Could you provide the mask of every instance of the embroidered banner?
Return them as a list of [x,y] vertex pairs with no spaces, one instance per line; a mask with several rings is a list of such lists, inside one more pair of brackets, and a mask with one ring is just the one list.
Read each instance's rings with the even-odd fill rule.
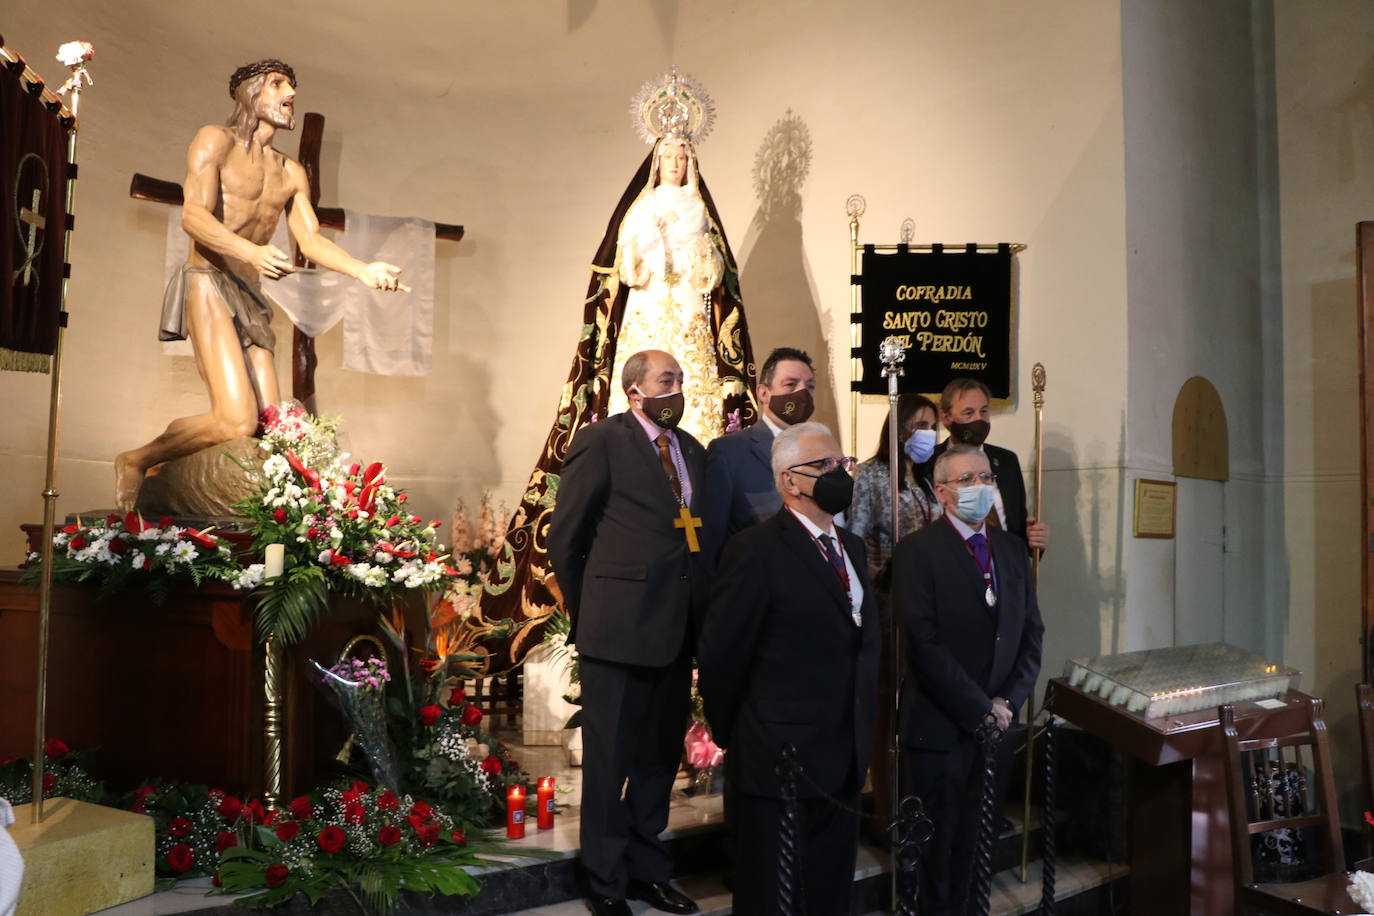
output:
[[996,251],[979,251],[968,248],[910,251],[900,246],[895,252],[880,252],[866,245],[862,257],[862,274],[852,279],[861,287],[862,310],[851,318],[860,328],[860,342],[852,354],[861,361],[862,375],[851,387],[863,394],[887,394],[888,384],[882,373],[879,346],[885,338],[896,335],[907,349],[899,388],[900,392],[937,393],[954,377],[970,377],[986,383],[995,398],[1010,398],[1012,347],[1012,309],[1011,246],[1002,244]]
[[64,253],[67,132],[57,112],[49,109],[38,95],[31,93],[16,71],[0,67],[0,368],[47,372],[56,346],[64,268]]

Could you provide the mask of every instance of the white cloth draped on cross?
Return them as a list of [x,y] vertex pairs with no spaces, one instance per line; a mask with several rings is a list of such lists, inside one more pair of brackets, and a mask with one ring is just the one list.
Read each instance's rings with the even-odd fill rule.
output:
[[[262,289],[307,336],[318,337],[343,320],[343,369],[389,376],[423,376],[431,371],[435,264],[433,223],[421,219],[376,216],[346,211],[346,228],[334,241],[349,252],[367,252],[370,259],[392,263],[402,268],[401,280],[412,289],[409,293],[388,293],[370,289],[360,282],[328,270],[301,270],[280,280],[262,280]],[[165,274],[169,279],[185,262],[189,239],[181,227],[181,207],[169,211]],[[288,253],[292,250],[285,220],[280,222],[271,244]],[[190,341],[165,341],[163,352],[174,355],[192,355]]]

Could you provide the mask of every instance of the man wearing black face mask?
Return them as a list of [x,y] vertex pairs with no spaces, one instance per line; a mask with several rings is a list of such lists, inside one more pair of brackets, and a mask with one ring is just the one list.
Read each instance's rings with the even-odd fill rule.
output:
[[1031,548],[1045,549],[1049,546],[1050,534],[1049,526],[1037,519],[1028,518],[1026,491],[1018,458],[1014,452],[986,443],[990,430],[990,392],[981,381],[968,378],[956,378],[945,386],[940,402],[940,418],[949,433],[948,439],[938,445],[925,466],[928,478],[933,472],[934,463],[951,443],[967,445],[980,450],[988,459],[992,473],[997,478],[993,510],[988,517],[989,523],[1016,535]]
[[591,892],[587,902],[593,914],[630,914],[626,898],[643,900],[668,913],[696,913],[696,904],[669,884],[673,863],[661,840],[688,717],[693,639],[707,596],[709,567],[699,546],[696,514],[704,474],[705,450],[687,432],[675,428],[683,412],[682,370],[670,353],[646,351],[630,356],[621,376],[631,409],[580,429],[568,448],[547,540],[549,555],[572,627],[568,641],[579,648],[584,749],[580,852]]
[[[733,912],[742,916],[777,913],[777,869],[782,804],[777,767],[786,746],[807,775],[799,780],[798,897],[815,914],[848,913],[858,839],[857,803],[872,749],[881,635],[874,591],[868,579],[863,539],[834,525],[834,516],[849,506],[854,458],[845,457],[826,426],[804,422],[781,431],[772,443],[771,464],[783,509],[734,537],[722,555],[699,648],[699,688],[716,742],[728,749],[725,764],[735,866]],[[843,803],[843,808],[820,796],[822,791]],[[816,664],[819,646],[825,663]]]
[[801,349],[781,347],[773,350],[760,369],[756,395],[760,410],[760,419],[748,428],[734,431],[712,441],[708,446],[703,509],[708,554],[713,562],[730,536],[777,513],[782,504],[770,466],[770,455],[774,437],[789,426],[807,421],[814,411],[815,374],[811,358]]

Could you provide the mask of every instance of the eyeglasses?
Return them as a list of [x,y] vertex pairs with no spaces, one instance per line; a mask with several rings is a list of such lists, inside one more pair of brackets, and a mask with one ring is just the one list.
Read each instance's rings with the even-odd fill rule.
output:
[[981,472],[976,474],[972,473],[967,473],[955,478],[937,482],[948,485],[967,486],[975,483],[986,484],[995,484],[997,477],[989,472]]
[[857,458],[850,456],[841,457],[830,457],[817,459],[791,466],[786,470],[794,470],[801,467],[814,467],[823,475],[841,467],[845,472],[852,474],[857,463]]

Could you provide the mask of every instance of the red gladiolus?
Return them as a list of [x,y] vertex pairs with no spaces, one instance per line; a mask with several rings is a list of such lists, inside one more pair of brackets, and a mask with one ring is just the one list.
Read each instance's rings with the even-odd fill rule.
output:
[[363,805],[357,802],[352,802],[345,806],[344,813],[344,819],[347,823],[356,824],[361,824],[365,820],[366,810]]
[[317,837],[317,842],[320,848],[326,853],[333,854],[340,852],[346,844],[347,837],[343,830],[336,826],[330,826],[323,829]]
[[288,520],[288,514],[284,508],[276,508],[273,513],[273,518],[276,523],[283,524]]
[[485,758],[481,763],[481,769],[490,775],[498,775],[502,769],[502,765],[500,759],[494,754]]
[[397,810],[399,806],[399,800],[393,791],[387,790],[380,794],[376,801],[376,806],[379,811],[388,811]]
[[483,719],[483,713],[476,705],[468,705],[463,710],[461,714],[461,721],[463,725],[470,727],[476,726]]
[[239,817],[242,811],[243,806],[241,801],[237,798],[233,796],[226,796],[221,802],[217,809],[218,814],[229,820],[233,820]]
[[449,699],[449,703],[452,707],[458,705],[465,701],[466,697],[466,693],[464,689],[460,687],[452,690]]
[[238,838],[236,833],[231,831],[222,831],[216,834],[216,844],[217,852],[221,854],[228,849],[238,845]]
[[433,812],[432,807],[423,801],[416,801],[411,808],[411,814],[420,818],[427,818],[431,816]]
[[278,863],[268,866],[265,870],[265,885],[270,888],[280,887],[285,881],[290,871],[286,865]]
[[293,800],[289,803],[288,808],[292,816],[299,820],[310,819],[313,815],[313,807],[307,797],[301,796]]
[[453,829],[451,836],[451,841],[458,845],[466,845],[466,838],[465,831],[458,829]]
[[289,842],[299,834],[299,824],[294,821],[289,821],[279,824],[276,828],[276,836],[283,842]]
[[378,842],[384,846],[392,846],[397,844],[402,838],[402,834],[399,828],[393,824],[389,824],[381,828],[378,834]]
[[48,738],[44,745],[44,754],[49,757],[58,758],[68,753],[70,749],[64,742],[59,739],[53,738]]
[[55,787],[56,781],[55,775],[51,773],[45,773],[43,777],[43,792],[46,794],[52,792]]
[[187,836],[193,828],[192,822],[183,817],[175,817],[168,822],[167,831],[168,835],[174,838],[181,838]]
[[442,712],[441,708],[436,705],[426,705],[419,710],[419,716],[422,723],[425,727],[433,726],[440,716]]
[[69,546],[74,550],[83,550],[87,545],[86,541],[82,536],[77,535],[70,541]]
[[175,844],[167,851],[167,861],[170,868],[177,873],[183,873],[191,868],[194,864],[194,854],[192,848],[185,844]]

